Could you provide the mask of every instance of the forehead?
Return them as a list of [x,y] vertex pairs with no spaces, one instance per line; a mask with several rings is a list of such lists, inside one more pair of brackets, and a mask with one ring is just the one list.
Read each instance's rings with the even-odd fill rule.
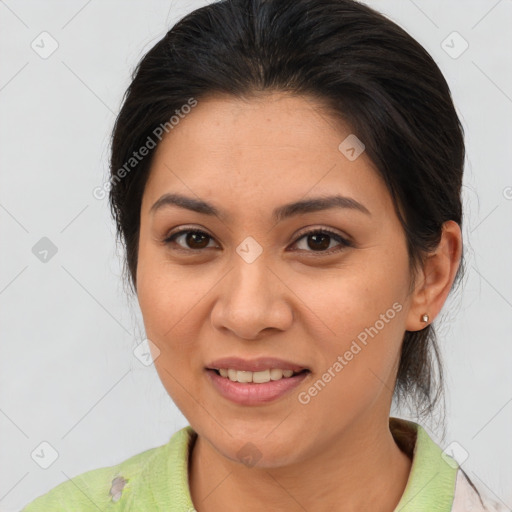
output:
[[223,96],[199,100],[197,106],[178,123],[162,140],[156,150],[145,192],[147,210],[166,192],[184,193],[188,196],[195,195],[203,199],[210,197],[219,198],[217,203],[232,204],[236,210],[246,207],[268,206],[311,196],[339,194],[361,202],[380,202],[385,208],[387,190],[364,150],[356,160],[350,160],[340,149],[340,144],[354,135],[343,121],[336,119],[311,98],[275,93],[247,100]]
[[238,147],[257,147],[264,143],[266,147],[278,148],[301,147],[305,141],[310,145],[325,137],[328,132],[336,139],[347,136],[350,132],[349,126],[340,118],[328,113],[327,104],[309,96],[300,96],[282,92],[269,92],[262,94],[241,98],[228,95],[216,95],[200,99],[190,113],[183,116],[178,126],[172,129],[170,133],[179,133],[182,139],[192,135],[201,139],[194,141],[200,144],[210,141],[231,146],[232,151]]

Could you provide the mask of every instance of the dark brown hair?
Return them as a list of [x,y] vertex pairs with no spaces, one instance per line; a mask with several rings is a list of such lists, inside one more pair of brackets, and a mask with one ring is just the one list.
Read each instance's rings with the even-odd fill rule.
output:
[[[127,172],[126,164],[137,150],[145,145],[183,106],[216,94],[226,94],[243,99],[273,91],[280,91],[317,98],[319,107],[326,106],[333,118],[343,120],[366,146],[366,151],[387,186],[406,237],[411,271],[411,292],[414,286],[414,273],[423,263],[427,254],[438,246],[444,221],[452,220],[462,225],[461,191],[465,153],[463,129],[455,110],[449,88],[439,68],[425,49],[399,26],[378,12],[353,0],[223,0],[198,9],[183,18],[144,56],[135,70],[112,135],[110,206],[116,222],[118,238],[126,250],[125,273],[135,293],[141,203],[154,149]],[[394,393],[397,400],[412,399],[418,415],[430,415],[442,394],[443,372],[434,327],[430,325],[419,331],[405,332]],[[463,271],[462,259],[453,285],[459,282]]]

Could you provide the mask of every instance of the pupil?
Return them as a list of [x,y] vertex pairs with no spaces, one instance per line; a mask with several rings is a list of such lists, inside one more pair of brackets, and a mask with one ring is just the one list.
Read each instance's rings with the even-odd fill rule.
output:
[[313,244],[313,246],[311,246],[308,242],[308,246],[312,249],[327,249],[329,246],[329,240],[330,236],[325,234],[313,234],[315,235],[311,235],[307,238],[312,239],[313,239],[318,242],[318,238],[323,238],[323,241],[318,245]]
[[[208,237],[203,234],[193,232],[188,234],[186,239],[188,246],[192,245],[194,249],[195,248],[202,248],[206,246],[208,242],[206,240]],[[193,243],[196,243],[196,237],[201,238],[202,236],[203,240],[203,243],[199,242],[199,247]]]

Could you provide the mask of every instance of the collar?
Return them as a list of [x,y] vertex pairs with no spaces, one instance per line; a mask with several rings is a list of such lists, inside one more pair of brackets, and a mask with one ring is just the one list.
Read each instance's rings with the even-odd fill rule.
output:
[[[451,512],[458,466],[454,459],[444,454],[440,448],[420,425],[411,421],[390,417],[389,422],[391,432],[398,446],[412,458],[411,471],[403,494],[394,512],[417,512],[421,510],[432,512]],[[159,492],[169,488],[169,512],[195,511],[191,498],[188,477],[189,456],[198,434],[189,425],[174,433],[166,447],[167,471],[161,471],[155,474],[161,475],[159,482],[153,482]]]
[[412,464],[405,490],[394,512],[415,512],[425,510],[432,512],[450,512],[452,509],[458,465],[454,459],[444,453],[419,424],[407,420],[391,417],[389,423],[392,434],[399,447],[412,458]]

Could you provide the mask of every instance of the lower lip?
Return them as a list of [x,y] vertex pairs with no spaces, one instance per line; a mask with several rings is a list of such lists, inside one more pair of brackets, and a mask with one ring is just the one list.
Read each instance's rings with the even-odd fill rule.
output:
[[269,382],[265,383],[241,383],[232,381],[228,378],[223,377],[219,375],[213,370],[207,368],[207,373],[214,386],[222,396],[236,403],[243,405],[256,405],[270,402],[279,398],[298,386],[311,372],[304,372],[291,377]]

